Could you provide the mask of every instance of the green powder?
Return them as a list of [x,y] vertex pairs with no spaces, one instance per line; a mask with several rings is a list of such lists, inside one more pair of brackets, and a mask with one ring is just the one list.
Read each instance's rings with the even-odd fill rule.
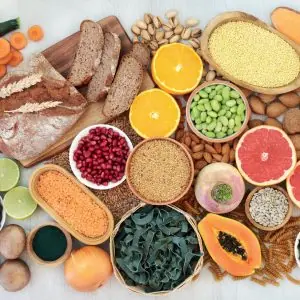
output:
[[33,239],[32,244],[33,250],[39,258],[45,261],[54,261],[58,259],[65,253],[67,246],[67,241],[65,236],[63,232],[58,228],[54,226],[50,226],[41,227],[36,233]]

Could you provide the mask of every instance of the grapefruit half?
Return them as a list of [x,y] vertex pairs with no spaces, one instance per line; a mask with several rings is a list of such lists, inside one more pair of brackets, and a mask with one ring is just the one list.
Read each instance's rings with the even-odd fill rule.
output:
[[269,126],[262,125],[254,128],[246,132],[239,141],[236,150],[236,163],[239,170],[242,175],[246,180],[254,185],[261,186],[273,185],[285,180],[294,168],[296,164],[296,152],[292,142],[285,132],[278,128]]
[[297,207],[298,206],[300,209],[300,161],[299,161],[296,166],[292,173],[288,176],[286,183],[288,193],[290,197]]

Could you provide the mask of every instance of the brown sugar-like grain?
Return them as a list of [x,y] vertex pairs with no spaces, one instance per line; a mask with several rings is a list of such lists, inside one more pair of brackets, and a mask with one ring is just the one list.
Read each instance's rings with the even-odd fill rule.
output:
[[37,188],[38,192],[45,202],[76,231],[88,237],[94,238],[103,236],[108,231],[108,217],[104,209],[98,205],[95,201],[75,184],[70,179],[60,172],[51,170],[45,172],[40,175],[37,184]]
[[185,152],[176,144],[167,140],[153,140],[145,143],[138,148],[132,156],[129,168],[129,181],[138,194],[145,199],[154,202],[164,202],[172,200],[180,196],[187,187],[192,175],[190,162]]

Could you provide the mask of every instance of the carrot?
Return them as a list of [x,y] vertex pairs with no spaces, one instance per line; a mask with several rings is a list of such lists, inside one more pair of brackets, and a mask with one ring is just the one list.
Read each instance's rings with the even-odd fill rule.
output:
[[21,52],[16,50],[14,50],[10,53],[12,53],[12,57],[10,61],[9,60],[8,65],[15,67],[19,65],[23,60],[23,56]]
[[35,25],[31,26],[28,30],[28,36],[30,40],[35,41],[39,41],[44,38],[44,33],[42,27],[38,25]]
[[0,65],[4,65],[8,63],[11,59],[13,55],[12,52],[13,51],[9,52],[9,54],[2,58],[0,58]]
[[10,46],[9,42],[5,39],[4,38],[0,38],[0,58],[4,58],[6,56],[10,53]]
[[27,43],[27,39],[23,33],[19,32],[15,32],[10,36],[10,40],[11,46],[18,50],[20,50],[26,47]]
[[5,65],[0,65],[0,78],[1,78],[6,74],[7,70],[7,69]]

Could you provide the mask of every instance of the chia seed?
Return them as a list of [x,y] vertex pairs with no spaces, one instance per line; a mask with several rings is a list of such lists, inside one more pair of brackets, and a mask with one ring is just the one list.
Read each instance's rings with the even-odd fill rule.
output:
[[264,188],[255,193],[252,198],[250,202],[250,215],[257,223],[266,227],[273,227],[282,224],[287,214],[289,206],[288,200],[284,194],[280,191],[276,189],[272,188]]

